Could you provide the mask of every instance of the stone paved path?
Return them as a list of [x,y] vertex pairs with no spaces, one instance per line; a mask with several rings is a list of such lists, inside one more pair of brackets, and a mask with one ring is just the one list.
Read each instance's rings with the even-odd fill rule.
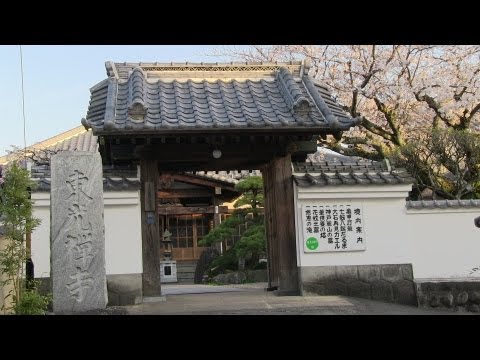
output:
[[273,293],[265,291],[266,283],[259,283],[255,284],[248,284],[221,286],[197,285],[165,285],[161,287],[166,299],[162,302],[148,303],[123,307],[129,315],[159,315],[164,314],[187,315],[321,315],[459,315],[473,315],[469,313],[460,313],[451,311],[432,309],[420,309],[415,307],[341,296],[277,296]]

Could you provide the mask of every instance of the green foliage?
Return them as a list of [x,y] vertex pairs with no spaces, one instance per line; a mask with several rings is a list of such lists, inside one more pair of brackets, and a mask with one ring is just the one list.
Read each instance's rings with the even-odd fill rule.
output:
[[52,299],[51,295],[40,295],[34,286],[33,289],[29,289],[24,292],[19,302],[16,302],[14,309],[16,315],[45,315],[47,311],[48,306]]
[[[210,246],[221,241],[226,238],[233,236],[234,233],[238,225],[245,223],[245,216],[249,213],[253,213],[254,217],[257,217],[259,211],[263,206],[263,179],[259,176],[252,176],[243,180],[236,184],[235,189],[241,192],[242,196],[234,203],[234,207],[237,208],[235,212],[207,234],[199,243],[202,246]],[[239,206],[248,205],[249,207],[244,209],[240,209]]]
[[244,219],[241,212],[237,212],[230,216],[226,219],[220,224],[213,229],[206,235],[202,239],[199,243],[200,246],[210,246],[221,241],[225,238],[233,236],[235,230],[238,225],[243,223]]
[[[23,266],[26,260],[26,251],[23,242],[14,240],[11,238],[7,238],[4,248],[0,253],[0,270],[3,275],[4,280],[0,282],[0,286],[5,289],[10,288],[9,292],[4,295],[4,304],[1,310],[8,310],[6,311],[14,310],[17,303],[22,296],[22,282],[21,280],[23,272]],[[12,306],[6,308],[7,300],[12,299]]]
[[223,253],[222,255],[214,259],[207,273],[209,278],[211,278],[217,275],[225,272],[229,270],[234,272],[237,268],[238,264],[238,259],[236,256],[235,250],[232,248]]
[[[233,247],[215,259],[210,267],[209,277],[228,270],[236,270],[238,266],[238,262],[240,258],[246,259],[246,265],[255,266],[259,258],[265,254],[266,248],[266,244],[264,222],[263,216],[260,216],[260,211],[263,207],[263,177],[253,176],[240,181],[235,188],[243,194],[233,205],[237,208],[233,214],[215,228],[210,231],[199,243],[203,246],[210,246],[221,241],[226,238],[232,237],[239,225],[246,225],[247,229]],[[247,214],[253,214],[253,219],[247,220]],[[245,205],[249,206],[244,208],[238,208]]]
[[267,269],[267,262],[265,261],[261,261],[263,262],[258,262],[251,267],[251,270],[263,270]]
[[0,210],[1,222],[5,229],[6,236],[18,241],[23,241],[24,235],[32,231],[35,227],[39,225],[39,220],[32,217],[32,208],[33,204],[28,189],[34,189],[36,183],[30,179],[29,172],[25,169],[21,168],[17,162],[12,162],[7,169],[4,178],[4,182],[0,189]]
[[[26,234],[31,232],[41,222],[32,216],[32,211],[33,203],[30,197],[29,189],[34,189],[35,184],[30,178],[28,171],[24,169],[15,161],[9,164],[3,179],[4,181],[0,188],[0,224],[3,228],[6,244],[4,250],[0,252],[0,271],[4,276],[4,281],[0,284],[3,286],[10,285],[14,288],[5,296],[5,299],[11,298],[12,302],[12,308],[16,311],[22,303],[25,293],[25,283],[23,280],[24,268],[27,257],[24,238]],[[30,301],[32,295],[28,294]]]
[[234,248],[238,258],[249,258],[259,259],[259,257],[265,253],[266,242],[265,241],[265,228],[262,220],[262,223],[256,224],[251,225],[245,232],[242,236],[240,240]]
[[396,151],[391,153],[390,156],[397,166],[403,167],[417,180],[414,197],[418,197],[424,189],[431,189],[435,194],[448,199],[480,198],[480,135],[466,130],[451,129],[434,129],[426,136],[420,137],[400,147]]
[[241,192],[242,196],[234,203],[234,208],[239,208],[240,206],[249,205],[252,212],[254,216],[258,216],[258,208],[263,207],[264,200],[263,197],[263,181],[262,177],[258,176],[251,176],[239,182],[235,187],[236,190]]
[[250,176],[240,181],[235,185],[235,189],[240,192],[244,194],[250,191],[255,191],[259,192],[263,190],[263,182],[262,177],[258,176]]

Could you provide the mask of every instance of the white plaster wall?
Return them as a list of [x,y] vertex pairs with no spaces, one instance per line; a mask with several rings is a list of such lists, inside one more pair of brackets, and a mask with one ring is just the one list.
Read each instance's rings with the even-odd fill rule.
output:
[[[412,262],[408,252],[407,231],[403,223],[397,220],[404,217],[405,199],[408,188],[403,185],[399,188],[393,186],[385,187],[357,186],[331,187],[323,188],[323,192],[319,192],[322,188],[303,188],[295,187],[295,192],[299,195],[295,205],[296,211],[297,245],[297,262],[299,266],[363,265],[376,264],[396,264]],[[305,253],[303,243],[303,230],[297,224],[301,224],[301,208],[303,204],[313,204],[332,203],[347,204],[353,201],[362,203],[363,209],[363,224],[366,243],[366,251],[338,252]],[[334,188],[336,192],[326,191]]]
[[480,215],[480,208],[465,208],[439,210],[406,210],[405,222],[409,235],[407,239],[412,260],[415,279],[430,279],[480,277],[480,273],[470,274],[471,269],[480,265],[480,229],[474,226],[474,218]]
[[32,231],[32,258],[34,265],[35,277],[50,277],[50,193],[40,192],[42,193],[32,193],[32,200],[34,201],[33,210],[33,216],[40,219],[41,221],[40,225]]
[[132,192],[104,192],[104,198],[105,242],[106,240],[105,249],[107,275],[114,274],[125,274],[142,273],[142,249],[140,200],[138,191]]
[[[297,265],[305,266],[360,265],[413,263],[414,279],[449,279],[480,278],[480,273],[470,274],[471,269],[480,265],[480,230],[473,225],[474,218],[480,215],[480,208],[462,208],[407,210],[405,199],[411,187],[406,185],[386,186],[368,186],[330,186],[325,188],[317,187],[306,188],[294,187],[296,196],[295,202],[297,237]],[[305,253],[303,245],[303,232],[301,228],[301,204],[312,204],[331,203],[336,201],[346,204],[350,201],[361,202],[363,206],[363,216],[366,244],[366,251],[347,252]]]
[[[104,192],[105,243],[106,271],[107,275],[114,274],[142,273],[142,248],[139,191],[134,191],[126,192]],[[34,206],[33,210],[34,216],[40,218],[42,223],[32,234],[32,259],[34,263],[36,277],[50,277],[50,193],[33,193]]]

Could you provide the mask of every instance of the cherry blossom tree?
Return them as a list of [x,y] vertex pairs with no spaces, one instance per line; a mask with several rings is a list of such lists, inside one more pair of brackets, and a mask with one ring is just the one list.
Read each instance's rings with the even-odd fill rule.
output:
[[[473,194],[464,189],[477,189],[477,186],[442,187],[446,183],[438,180],[438,176],[447,176],[469,180],[458,171],[468,174],[476,173],[474,153],[466,150],[471,146],[480,147],[477,136],[467,135],[480,132],[480,46],[438,45],[283,45],[279,46],[222,47],[216,48],[216,55],[230,56],[233,60],[273,62],[305,59],[311,63],[309,75],[326,84],[331,90],[334,97],[352,117],[360,116],[362,121],[356,128],[344,133],[340,140],[330,137],[320,141],[329,147],[346,155],[355,155],[378,160],[390,156],[404,164],[413,159],[412,146],[402,151],[405,146],[414,142],[417,150],[421,148],[425,156],[414,160],[424,161],[427,167],[435,168],[436,180],[431,182],[429,176],[422,176],[420,183],[422,187],[438,191],[445,197],[456,198]],[[456,148],[465,150],[464,154],[455,153],[455,158],[463,159],[463,167],[453,166],[456,160],[447,156],[453,152],[429,156],[425,146],[448,136],[465,144]],[[466,136],[447,133],[442,137],[437,134],[443,129],[464,132]],[[433,160],[442,162],[434,165]],[[458,190],[452,194],[453,187]],[[469,181],[475,181],[475,176]]]
[[[306,59],[311,62],[310,75],[329,86],[337,100],[343,104],[345,110],[354,117],[361,116],[363,122],[355,129],[343,135],[342,143],[353,145],[345,152],[372,158],[383,158],[393,148],[404,145],[408,140],[411,133],[438,127],[451,127],[455,129],[479,129],[480,91],[480,46],[375,45],[309,46],[300,45],[282,46],[253,46],[246,48],[227,47],[217,48],[215,55],[229,55],[233,60],[270,62]],[[332,139],[328,139],[331,147],[339,149],[339,144]]]

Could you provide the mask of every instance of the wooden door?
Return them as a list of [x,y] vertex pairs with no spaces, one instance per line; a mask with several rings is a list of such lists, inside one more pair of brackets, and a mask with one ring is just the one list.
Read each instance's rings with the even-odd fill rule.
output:
[[193,261],[198,259],[205,248],[198,244],[201,239],[209,232],[209,224],[208,217],[204,214],[190,214],[188,215],[175,215],[161,216],[161,225],[162,233],[166,228],[171,232],[172,236],[171,236],[173,251],[173,259],[178,261],[187,260]]

